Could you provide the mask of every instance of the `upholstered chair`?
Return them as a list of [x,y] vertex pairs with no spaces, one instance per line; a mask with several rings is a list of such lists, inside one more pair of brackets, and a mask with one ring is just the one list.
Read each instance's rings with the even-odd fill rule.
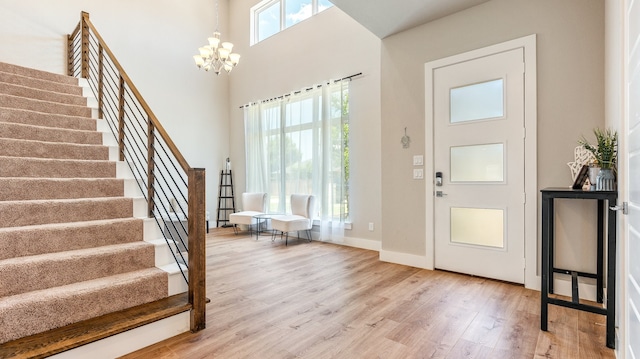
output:
[[229,223],[233,224],[235,233],[238,234],[237,225],[247,225],[251,231],[251,229],[253,224],[259,224],[253,216],[265,214],[267,199],[267,193],[245,193],[242,194],[242,199],[243,211],[233,213],[229,215]]
[[313,225],[313,215],[315,204],[315,198],[313,195],[301,194],[292,194],[290,198],[291,214],[283,215],[276,215],[271,218],[271,226],[273,230],[273,240],[277,232],[280,232],[280,236],[285,235],[285,245],[288,245],[288,236],[289,232],[298,232],[298,239],[299,237],[299,231],[307,231],[307,240],[311,241],[311,229]]

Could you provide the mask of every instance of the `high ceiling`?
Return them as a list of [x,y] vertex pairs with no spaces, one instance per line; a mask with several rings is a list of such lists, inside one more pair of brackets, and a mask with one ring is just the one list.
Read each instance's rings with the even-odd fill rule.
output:
[[331,0],[333,4],[364,26],[381,39],[394,34],[408,29],[483,3],[490,0]]

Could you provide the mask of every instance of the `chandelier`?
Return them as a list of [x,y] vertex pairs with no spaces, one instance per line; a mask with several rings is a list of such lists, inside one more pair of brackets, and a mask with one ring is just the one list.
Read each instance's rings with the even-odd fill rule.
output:
[[221,35],[217,28],[219,24],[218,19],[218,3],[216,0],[216,30],[213,34],[213,36],[208,38],[209,44],[199,48],[199,55],[194,55],[193,57],[198,68],[202,68],[206,71],[213,70],[217,76],[223,69],[228,73],[238,64],[240,55],[236,53],[231,53],[234,45],[230,42],[221,42],[220,35]]

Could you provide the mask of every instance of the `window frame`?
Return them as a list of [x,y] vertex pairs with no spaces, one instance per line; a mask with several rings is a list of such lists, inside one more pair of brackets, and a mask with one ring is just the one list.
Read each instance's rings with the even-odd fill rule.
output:
[[[329,8],[336,6],[331,3],[331,6],[320,11],[318,9],[318,4],[320,0],[311,0],[312,12],[310,16],[289,26],[286,26],[286,2],[289,0],[264,0],[250,8],[250,47],[271,37],[284,30],[304,21]],[[259,41],[259,27],[257,23],[260,13],[268,9],[276,3],[280,4],[279,30],[278,30],[273,34]]]

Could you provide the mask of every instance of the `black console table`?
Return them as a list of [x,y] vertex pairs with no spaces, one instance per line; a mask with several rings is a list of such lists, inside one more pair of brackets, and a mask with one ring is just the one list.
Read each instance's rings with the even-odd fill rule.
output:
[[[548,317],[548,304],[557,305],[604,315],[606,316],[606,345],[610,348],[615,348],[615,296],[616,252],[616,210],[609,208],[616,205],[617,197],[617,191],[593,191],[573,190],[569,188],[547,188],[542,190],[542,272],[541,299],[542,303],[541,314],[541,330],[547,331]],[[558,268],[554,265],[554,199],[568,199],[597,200],[598,204],[597,215],[597,268],[596,273],[587,273]],[[585,304],[579,302],[578,285],[578,277],[596,278],[597,302],[603,303],[604,256],[605,234],[607,249],[607,267],[606,271],[607,287],[606,305],[604,307]],[[557,298],[550,298],[549,294],[554,294],[554,285],[553,281],[554,273],[568,274],[572,276],[572,297],[570,301]],[[605,217],[607,224],[605,228]]]

